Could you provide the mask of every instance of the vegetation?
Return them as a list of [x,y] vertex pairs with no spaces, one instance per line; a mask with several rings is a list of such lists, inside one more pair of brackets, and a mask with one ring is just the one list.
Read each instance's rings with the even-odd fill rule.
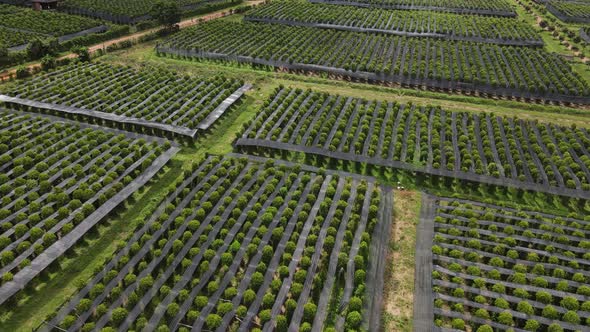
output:
[[[160,6],[162,0],[131,0],[127,1],[109,0],[64,0],[61,8],[67,11],[104,19],[120,23],[133,24],[139,21],[151,18],[150,14],[157,14],[152,12],[156,8]],[[213,10],[220,5],[229,5],[234,4],[238,1],[232,0],[216,0],[212,1],[208,0],[164,0],[167,3],[174,3],[176,6],[169,8],[175,8],[174,12],[170,12],[172,17],[177,17],[176,8],[186,11],[193,11],[203,9],[206,11]]]
[[150,16],[168,29],[170,30],[176,24],[180,22],[181,16],[181,10],[179,6],[176,2],[172,1],[160,1],[155,3],[150,12]]
[[80,16],[65,14],[53,11],[36,11],[26,8],[0,4],[0,26],[16,29],[24,30],[28,32],[37,33],[43,35],[49,35],[57,37],[77,32],[102,25],[100,21]]
[[[319,318],[329,316],[337,318],[340,298],[331,296],[344,286],[334,282],[336,269],[347,270],[345,279],[353,285],[348,296],[354,296],[360,310],[371,285],[365,282],[371,235],[383,221],[377,218],[381,196],[387,194],[371,180],[313,173],[298,166],[291,168],[268,161],[262,164],[244,159],[209,157],[204,162],[196,163],[170,191],[168,197],[153,214],[142,223],[128,242],[66,305],[57,311],[52,323],[65,328],[84,329],[88,328],[153,329],[163,325],[175,326],[179,323],[193,325],[197,330],[248,326],[255,321],[270,327],[274,324],[296,328],[313,324],[329,326],[336,322]],[[341,317],[347,325],[357,326],[363,316],[355,310]],[[323,292],[324,287],[335,288],[334,292]],[[104,308],[95,312],[89,308]]]
[[435,40],[302,27],[297,27],[269,24],[214,21],[183,30],[157,46],[159,52],[179,55],[183,57],[207,58],[263,64],[275,67],[288,67],[317,72],[324,72],[379,81],[406,83],[444,88],[454,86],[463,90],[478,91],[496,94],[519,95],[524,94],[542,99],[557,99],[568,101],[565,96],[589,96],[588,83],[572,70],[569,64],[560,56],[538,49],[475,43]]
[[532,27],[513,18],[477,16],[421,11],[401,11],[356,7],[335,6],[320,4],[313,4],[306,1],[298,0],[296,1],[274,1],[268,4],[258,7],[247,13],[246,19],[250,20],[293,25],[308,24],[327,25],[331,28],[342,29],[362,29],[368,32],[385,32],[393,34],[407,34],[428,37],[444,37],[452,39],[480,41],[487,39],[491,42],[498,43],[509,41],[515,42],[524,41],[542,45],[541,39]]
[[475,14],[498,15],[509,16],[514,14],[509,1],[503,0],[494,0],[490,1],[480,0],[428,0],[346,0],[342,1],[334,0],[312,0],[312,2],[343,4],[347,4],[355,6],[365,6],[386,8],[393,9],[416,9],[432,11],[454,11],[466,14]]
[[548,5],[549,5],[551,9],[555,10],[557,15],[561,16],[565,21],[583,22],[587,23],[590,22],[590,3],[582,1],[581,2],[573,1],[548,1]]
[[[133,139],[107,131],[88,129],[69,124],[51,122],[43,118],[20,114],[2,110],[0,121],[2,129],[2,143],[0,147],[0,167],[3,173],[0,177],[0,190],[2,197],[0,211],[2,233],[0,237],[0,274],[5,275],[2,291],[7,291],[3,286],[13,278],[19,278],[21,270],[29,265],[52,244],[78,227],[90,215],[130,184],[148,168],[165,147],[157,142],[147,142],[142,139]],[[27,271],[35,274],[41,271]]]
[[292,89],[278,87],[264,104],[256,118],[243,130],[242,139],[235,143],[245,151],[254,152],[259,148],[298,151],[386,167],[404,167],[440,174],[432,169],[455,172],[451,176],[482,181],[479,175],[541,185],[535,190],[541,190],[545,187],[563,187],[590,192],[590,137],[585,129],[524,121],[517,118],[497,117],[490,114],[479,114],[447,112],[439,108],[368,100],[316,92],[312,90]]
[[589,221],[520,210],[515,210],[469,201],[457,201],[441,198],[437,204],[437,211],[433,221],[435,230],[433,252],[434,273],[432,282],[435,293],[435,318],[438,325],[449,326],[463,330],[467,328],[487,331],[477,319],[496,321],[498,328],[517,328],[529,331],[544,330],[587,330],[589,321],[583,318],[590,317],[590,303],[585,293],[588,288],[587,264],[590,257],[587,238],[590,227]]
[[[168,71],[158,70],[146,70],[138,71],[124,66],[113,66],[102,63],[77,63],[69,66],[62,67],[55,71],[13,84],[0,87],[4,94],[30,100],[49,102],[55,104],[109,113],[128,118],[142,119],[155,123],[166,124],[182,128],[196,129],[228,97],[244,84],[239,81],[217,77],[206,79],[201,79]],[[79,54],[80,60],[88,60],[87,48],[78,48],[74,51]]]

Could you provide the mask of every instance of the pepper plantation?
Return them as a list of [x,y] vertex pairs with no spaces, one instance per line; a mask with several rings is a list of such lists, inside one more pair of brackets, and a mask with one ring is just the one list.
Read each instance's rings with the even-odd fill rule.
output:
[[149,31],[153,1],[63,0],[53,9],[35,10],[18,1],[0,5],[0,43],[16,48],[33,38],[50,39],[121,24],[135,37],[88,49],[88,57],[65,54],[52,65],[32,63],[26,74],[8,75],[0,83],[0,331],[296,331],[574,332],[590,330],[590,155],[590,79],[583,41],[576,50],[559,34],[565,30],[586,35],[584,1],[547,1],[531,6],[527,0],[361,0],[173,1],[166,4],[178,10],[178,27]]

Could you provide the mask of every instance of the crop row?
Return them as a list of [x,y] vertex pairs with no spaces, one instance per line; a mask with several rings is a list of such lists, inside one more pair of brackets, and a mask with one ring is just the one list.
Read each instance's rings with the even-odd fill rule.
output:
[[340,5],[346,5],[364,7],[371,7],[402,10],[415,10],[438,11],[466,14],[473,14],[499,16],[516,16],[515,12],[508,1],[502,0],[493,0],[489,1],[481,0],[309,0],[313,3],[322,3]]
[[[142,20],[149,19],[152,8],[159,1],[155,0],[130,0],[126,1],[112,0],[64,0],[60,5],[60,9],[72,13],[99,18],[123,24],[134,24]],[[218,5],[226,6],[236,1],[234,0],[175,0],[183,10],[194,11],[200,8],[213,10]]]
[[[161,166],[159,156],[171,147],[169,143],[165,144],[157,140],[147,142],[143,139],[128,138],[120,132],[106,131],[48,120],[44,117],[33,116],[2,109],[0,120],[0,193],[2,197],[0,208],[0,271],[2,282],[0,289],[0,303],[4,302],[14,291],[24,287],[32,270],[35,275],[41,271],[35,270],[38,257],[46,255],[46,250],[53,251],[56,247],[65,247],[60,242],[72,233],[83,233],[89,221],[104,212],[108,213],[122,201],[117,196],[131,188],[131,193],[148,180],[147,170],[154,167],[156,172]],[[59,257],[54,255],[50,261]]]
[[526,96],[548,100],[577,101],[588,104],[588,83],[572,70],[569,64],[559,56],[539,49],[457,41],[448,41],[426,38],[409,38],[396,36],[270,24],[225,22],[214,21],[184,30],[161,43],[157,48],[160,53],[190,57],[218,59],[267,65],[283,68],[325,72],[339,76],[346,76],[375,81],[420,85],[441,88],[475,91],[514,96]]
[[52,11],[35,11],[31,9],[7,5],[0,4],[0,26],[1,26],[56,36],[56,37],[77,32],[101,25],[102,23],[96,20],[79,16],[64,14]]
[[571,1],[548,1],[545,5],[549,11],[561,20],[567,22],[590,23],[590,3],[585,2]]
[[546,215],[524,210],[508,210],[498,206],[440,198],[435,203],[435,214],[430,227],[434,227],[432,253],[433,270],[432,283],[435,325],[450,327],[461,330],[476,330],[484,324],[502,331],[513,328],[531,331],[586,331],[590,321],[590,221]]
[[31,40],[37,38],[41,39],[47,36],[37,33],[24,31],[19,31],[12,29],[10,29],[0,26],[0,48],[5,47],[9,47],[26,44]]
[[522,120],[517,118],[497,117],[491,114],[478,114],[463,112],[450,112],[434,107],[426,107],[348,97],[306,90],[278,87],[262,106],[255,119],[246,126],[236,145],[252,151],[257,147],[310,153],[338,159],[358,161],[369,164],[422,171],[431,174],[447,175],[476,181],[495,178],[512,185],[531,184],[535,189],[544,190],[553,187],[571,189],[578,193],[590,191],[590,134],[583,128],[567,127]]
[[45,330],[55,326],[71,331],[110,328],[121,331],[134,330],[185,330],[249,331],[256,326],[263,331],[312,330],[321,330],[339,323],[351,329],[359,328],[364,316],[370,313],[363,309],[373,299],[374,276],[381,274],[372,259],[383,259],[382,252],[373,251],[372,234],[377,234],[374,241],[388,241],[382,235],[391,218],[392,192],[367,178],[315,173],[297,166],[291,167],[268,160],[264,164],[243,158],[210,156],[187,172],[152,215],[138,228],[126,246],[120,249],[70,301],[56,311]]
[[[74,64],[40,76],[3,86],[1,90],[4,94],[14,98],[3,101],[12,101],[16,104],[29,105],[66,112],[75,112],[118,122],[136,123],[172,131],[189,132],[192,137],[197,129],[207,129],[234,102],[244,93],[248,86],[242,87],[243,83],[237,80],[231,80],[220,77],[201,79],[189,76],[181,76],[176,73],[157,69],[138,71],[128,67],[97,64]],[[26,103],[31,100],[37,103]]]
[[245,20],[339,29],[363,32],[373,32],[422,37],[431,37],[517,45],[543,45],[542,41],[532,27],[512,18],[465,15],[419,11],[402,11],[356,7],[335,6],[320,4],[312,4],[306,1],[277,1],[256,8],[247,14]]
[[23,45],[34,39],[45,39],[52,36],[57,37],[67,36],[94,28],[100,27],[102,23],[97,20],[87,18],[80,16],[63,14],[53,11],[35,11],[31,9],[9,5],[0,4],[0,47],[11,47]]

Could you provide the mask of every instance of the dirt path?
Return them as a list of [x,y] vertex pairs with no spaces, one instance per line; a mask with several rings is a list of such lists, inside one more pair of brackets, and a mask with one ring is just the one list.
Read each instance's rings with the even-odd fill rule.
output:
[[[569,46],[564,45],[559,39],[552,36],[551,37],[553,38],[563,47],[568,50],[571,51],[576,58],[580,59],[581,62],[585,63],[590,61],[590,58],[586,57],[580,58],[579,55],[581,51],[574,51],[572,48],[571,41]],[[540,14],[533,10],[533,13],[530,15],[533,15],[536,23],[538,27],[547,32],[552,33],[549,29],[541,27],[541,22],[545,20],[544,19]]]
[[[107,41],[97,44],[88,46],[89,53],[93,53],[100,49],[104,49],[111,45],[129,40],[134,40],[151,33],[158,31],[160,28],[153,28]],[[187,19],[180,22],[179,25],[181,29],[193,26],[203,22],[205,22],[220,18],[229,15],[229,9],[225,8],[202,16]],[[16,74],[16,69],[11,69],[0,73],[0,81],[6,80]],[[244,2],[244,5],[256,6],[264,2],[264,0],[250,0]],[[29,70],[40,67],[40,62],[36,62],[27,66]],[[58,58],[59,59],[73,58],[77,55],[70,53]]]

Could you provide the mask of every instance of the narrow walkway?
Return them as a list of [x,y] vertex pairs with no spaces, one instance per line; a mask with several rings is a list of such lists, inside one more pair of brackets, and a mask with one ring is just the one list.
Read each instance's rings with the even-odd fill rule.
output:
[[434,233],[434,226],[433,221],[435,209],[435,197],[423,192],[422,198],[419,223],[417,233],[415,264],[415,280],[414,303],[414,332],[429,332],[434,331],[433,327],[434,325],[433,294],[431,281],[433,268],[432,259],[432,244]]

